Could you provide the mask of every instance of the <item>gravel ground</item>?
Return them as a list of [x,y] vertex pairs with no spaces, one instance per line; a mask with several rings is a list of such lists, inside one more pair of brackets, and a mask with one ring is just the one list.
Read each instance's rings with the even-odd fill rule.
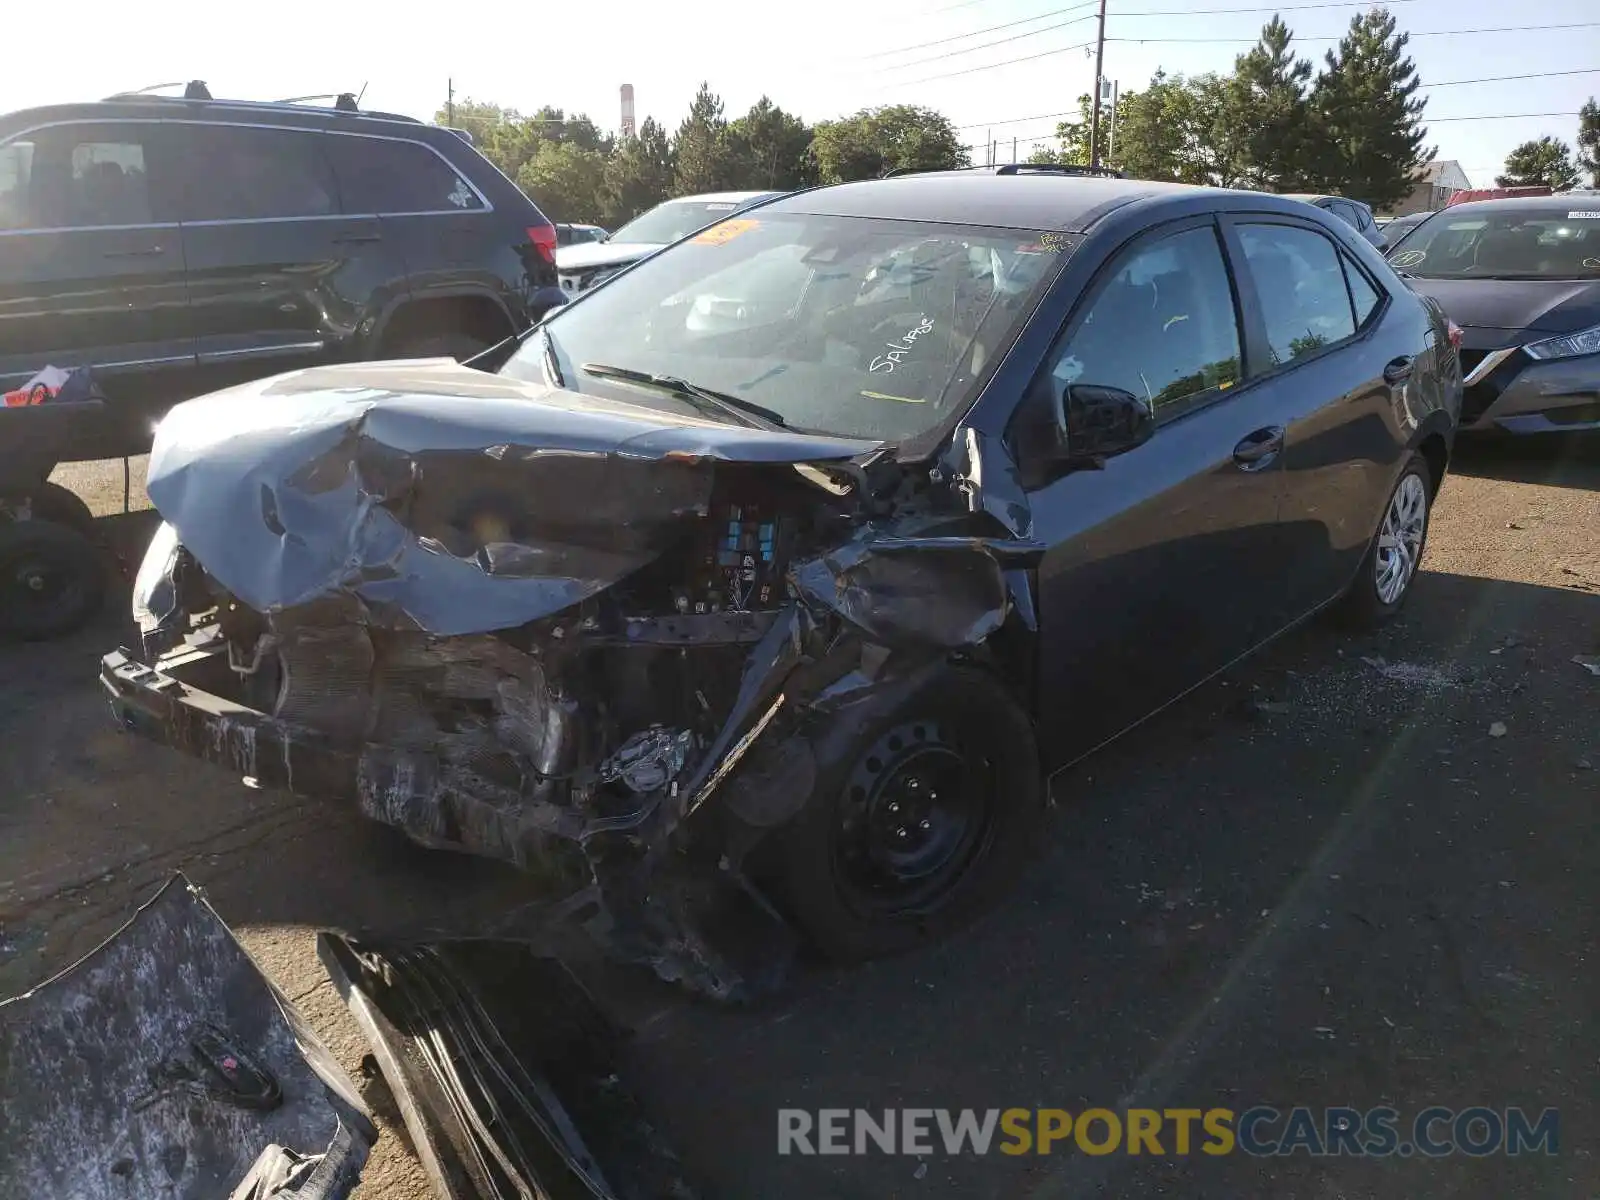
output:
[[[1440,495],[1424,573],[1403,619],[1378,635],[1353,638],[1314,623],[1056,781],[1056,833],[1010,903],[962,936],[908,957],[847,972],[807,967],[780,1001],[748,1013],[714,1010],[625,971],[597,981],[636,1028],[627,1073],[713,1196],[863,1196],[1588,1197],[1598,1196],[1600,945],[1600,681],[1571,659],[1600,653],[1600,458],[1589,444],[1465,455]],[[418,849],[344,813],[271,795],[111,729],[94,681],[95,656],[123,635],[119,611],[60,644],[0,647],[0,995],[28,988],[93,948],[176,868],[189,873],[352,1072],[365,1049],[311,952],[316,927],[394,934],[470,932],[527,894],[514,872]],[[774,1150],[777,1107],[1175,1105],[1247,1107],[1253,1103],[1560,1107],[1563,1145],[1556,1159],[1402,1160],[1051,1158],[779,1158]],[[420,1200],[428,1191],[380,1090],[367,1085],[383,1131],[359,1196]],[[122,511],[121,462],[64,467],[57,475],[102,514]],[[137,547],[149,516],[109,519],[113,536]],[[142,464],[135,464],[134,508],[142,507]]]

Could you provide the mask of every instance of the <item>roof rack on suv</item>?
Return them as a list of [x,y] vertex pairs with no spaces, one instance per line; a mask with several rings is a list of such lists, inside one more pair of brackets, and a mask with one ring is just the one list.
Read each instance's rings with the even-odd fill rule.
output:
[[981,170],[991,170],[998,175],[1014,175],[1027,173],[1056,174],[1121,179],[1126,177],[1122,173],[1114,168],[1074,164],[1034,163],[1008,163],[989,168],[973,168]]
[[[120,92],[106,98],[107,101],[141,100],[168,103],[207,101],[222,105],[255,108],[294,108],[320,107],[324,110],[384,120],[421,124],[420,119],[406,115],[359,108],[359,100],[365,89],[360,93],[343,92],[311,95],[268,101],[257,101],[214,97],[204,81],[194,80],[187,83],[165,83],[130,91]],[[181,86],[185,89],[181,96],[158,95],[159,90]],[[331,106],[310,106],[306,102],[315,100],[334,100]]]
[[[1039,173],[1122,179],[1126,177],[1119,171],[1106,167],[1095,167],[1077,164],[1023,163],[1007,163],[994,165],[981,165],[957,169],[966,171],[991,173],[997,175],[1013,175]],[[939,168],[896,168],[885,172],[882,178],[890,178],[925,173],[934,173],[945,169]]]
[[206,83],[201,80],[191,80],[186,83],[179,81],[155,84],[141,88],[116,93],[106,98],[108,101],[137,98],[171,99],[175,97],[158,97],[153,94],[164,89],[179,87],[184,87],[183,100],[208,100],[213,99]]
[[348,92],[315,94],[286,98],[271,102],[278,104],[302,104],[314,100],[334,100],[333,107],[338,111],[355,113],[359,111],[359,94]]

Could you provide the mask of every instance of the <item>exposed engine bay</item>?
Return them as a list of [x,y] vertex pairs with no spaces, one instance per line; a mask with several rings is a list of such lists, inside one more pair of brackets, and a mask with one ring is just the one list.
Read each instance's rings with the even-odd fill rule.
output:
[[[1007,627],[1031,624],[1029,569],[1038,551],[1001,488],[977,488],[984,447],[968,438],[965,466],[905,468],[871,445],[702,421],[662,421],[661,414],[456,370],[458,384],[517,389],[515,403],[457,399],[451,409],[350,389],[313,388],[267,429],[222,432],[203,410],[228,392],[180,406],[159,437],[148,488],[168,523],[152,545],[135,592],[144,650],[107,655],[101,674],[123,725],[224,765],[262,785],[347,801],[422,843],[510,861],[601,910],[594,930],[613,951],[714,997],[744,995],[751,976],[707,936],[703,906],[730,889],[772,909],[741,869],[749,852],[810,802],[819,774],[816,734],[838,708],[893,701],[894,687],[953,656],[1003,655]],[[252,466],[240,477],[236,443],[248,440]]]

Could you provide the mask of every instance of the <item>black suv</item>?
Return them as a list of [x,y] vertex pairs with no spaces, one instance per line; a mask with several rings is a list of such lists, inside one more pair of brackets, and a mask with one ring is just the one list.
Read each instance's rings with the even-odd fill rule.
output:
[[322,363],[393,357],[467,357],[524,328],[561,300],[554,267],[555,227],[523,193],[456,132],[392,114],[360,112],[349,95],[331,107],[217,100],[195,82],[182,98],[132,94],[97,102],[34,108],[0,117],[0,390],[19,386],[43,366],[92,366],[115,418],[74,448],[75,459],[118,455],[146,450],[153,421],[178,400],[255,378]]

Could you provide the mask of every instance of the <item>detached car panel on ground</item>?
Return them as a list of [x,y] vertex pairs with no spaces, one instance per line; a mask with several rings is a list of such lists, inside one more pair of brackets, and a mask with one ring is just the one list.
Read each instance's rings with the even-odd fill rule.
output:
[[1580,195],[1478,201],[1447,208],[1406,238],[1389,261],[1409,275],[1412,288],[1435,299],[1462,329],[1461,357],[1466,383],[1462,420],[1464,430],[1513,434],[1600,431],[1600,203]]
[[953,172],[848,185],[791,196],[689,238],[543,323],[496,377],[441,363],[339,368],[285,376],[233,400],[251,419],[224,432],[213,419],[226,394],[181,406],[160,430],[148,489],[168,523],[149,551],[134,599],[146,647],[107,656],[101,676],[123,724],[270,785],[343,800],[425,842],[505,859],[539,874],[614,952],[715,997],[742,996],[772,976],[785,922],[840,959],[886,953],[938,934],[1001,894],[1040,835],[1046,773],[1139,721],[1296,621],[1338,598],[1371,621],[1398,610],[1417,572],[1431,498],[1447,465],[1462,386],[1451,330],[1435,302],[1415,296],[1352,229],[1285,198],[1107,179]]

